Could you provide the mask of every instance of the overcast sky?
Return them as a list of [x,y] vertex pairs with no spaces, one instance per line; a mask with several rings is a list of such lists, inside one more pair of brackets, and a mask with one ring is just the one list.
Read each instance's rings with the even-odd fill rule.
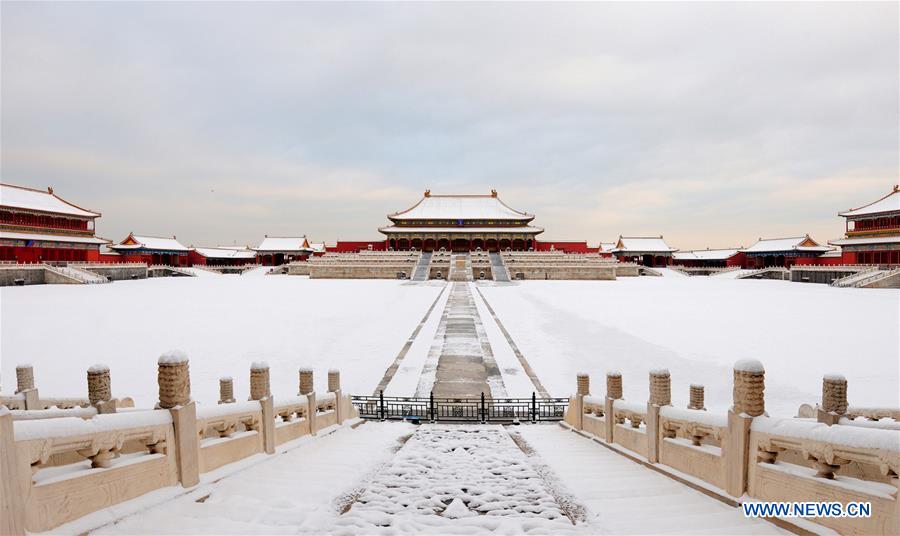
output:
[[64,198],[102,212],[97,234],[120,241],[128,232],[176,236],[186,244],[258,243],[263,235],[309,234],[314,240],[377,239],[386,214],[409,207],[429,188],[435,193],[487,193],[494,187],[512,207],[534,213],[546,239],[614,240],[620,235],[664,235],[675,248],[748,245],[761,236],[811,235],[821,241],[842,236],[843,222],[836,212],[878,199],[898,181],[898,64],[898,3],[818,3],[466,4],[2,3],[1,142],[2,182],[53,188]]

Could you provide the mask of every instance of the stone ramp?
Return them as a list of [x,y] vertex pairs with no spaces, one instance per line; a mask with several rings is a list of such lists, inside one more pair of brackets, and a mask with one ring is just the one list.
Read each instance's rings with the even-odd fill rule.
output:
[[562,486],[576,497],[586,507],[586,521],[598,532],[613,534],[674,534],[678,533],[741,534],[787,534],[766,521],[745,518],[741,509],[730,506],[626,458],[592,441],[558,425],[519,426],[516,431],[539,458],[559,479]]
[[510,282],[509,274],[500,254],[496,252],[490,252],[489,256],[491,263],[491,270],[494,282]]
[[432,256],[432,252],[423,252],[420,256],[418,260],[413,274],[412,281],[427,281],[429,277],[430,264]]

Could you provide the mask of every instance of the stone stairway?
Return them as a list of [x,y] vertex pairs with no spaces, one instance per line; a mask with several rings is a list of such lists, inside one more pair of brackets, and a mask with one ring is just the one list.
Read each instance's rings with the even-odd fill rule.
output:
[[497,282],[510,282],[509,274],[500,254],[496,252],[490,252],[489,255],[491,263],[491,268],[493,280]]
[[432,252],[424,252],[420,255],[413,274],[412,281],[427,281],[429,277],[429,272],[432,255]]
[[451,255],[451,265],[448,280],[451,281],[461,282],[472,281],[472,275],[469,258],[469,255],[465,253]]
[[84,269],[78,268],[71,266],[53,266],[48,264],[44,264],[45,269],[75,280],[85,284],[102,284],[111,282],[108,278]]

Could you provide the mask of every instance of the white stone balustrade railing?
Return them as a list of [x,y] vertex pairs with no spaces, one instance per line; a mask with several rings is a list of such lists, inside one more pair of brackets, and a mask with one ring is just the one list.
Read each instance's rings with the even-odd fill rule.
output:
[[[30,367],[22,366],[17,376],[23,391],[3,400],[24,404],[29,399],[42,401],[30,409],[12,411],[0,405],[0,460],[3,470],[0,494],[0,534],[19,534],[48,531],[83,516],[158,489],[179,484],[187,488],[197,485],[201,474],[261,453],[274,454],[276,446],[359,417],[349,398],[341,394],[339,374],[333,370],[328,392],[317,396],[310,386],[308,394],[276,398],[268,393],[268,364],[255,362],[251,368],[251,392],[260,398],[240,403],[231,399],[198,404],[190,399],[189,365],[185,355],[175,352],[161,357],[159,378],[161,399],[156,409],[115,411],[116,405],[101,399],[96,404],[68,409],[33,409],[47,401],[37,399]],[[108,368],[94,366],[90,372],[106,376],[108,388]],[[91,398],[97,400],[96,382]],[[60,404],[68,399],[48,399]]]
[[[869,518],[809,518],[813,522],[843,534],[895,534],[900,523],[900,480],[900,427],[895,419],[900,411],[890,408],[853,408],[846,404],[847,382],[841,375],[826,375],[823,379],[823,399],[817,407],[802,405],[798,418],[771,418],[765,414],[763,366],[755,361],[741,361],[735,365],[733,406],[726,414],[699,409],[684,409],[672,407],[668,371],[651,372],[651,398],[645,405],[621,400],[622,378],[618,372],[608,373],[606,398],[583,393],[590,380],[579,376],[579,393],[571,398],[565,416],[566,424],[605,445],[734,506],[744,500],[801,502],[810,501],[868,502],[873,507]],[[692,407],[703,408],[702,386],[690,385]]]

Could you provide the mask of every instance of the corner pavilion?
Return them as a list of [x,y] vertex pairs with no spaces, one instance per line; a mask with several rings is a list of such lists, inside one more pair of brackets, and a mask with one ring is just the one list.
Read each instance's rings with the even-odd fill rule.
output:
[[500,200],[495,189],[488,195],[433,195],[430,190],[426,190],[421,200],[408,209],[388,215],[391,225],[378,229],[385,235],[388,249],[432,251],[444,249],[448,251],[463,252],[478,250],[497,251],[509,249],[524,251],[535,247],[537,235],[543,232],[542,228],[531,225],[534,215],[511,208]]

